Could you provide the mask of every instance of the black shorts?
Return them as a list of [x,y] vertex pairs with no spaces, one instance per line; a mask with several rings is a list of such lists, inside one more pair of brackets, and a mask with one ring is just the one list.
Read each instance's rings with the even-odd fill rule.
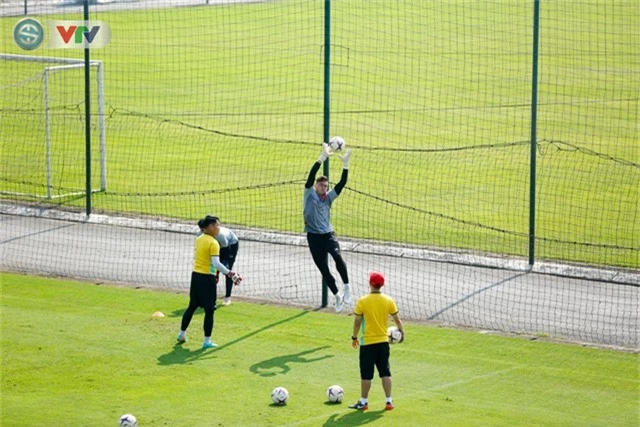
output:
[[387,342],[379,343],[361,346],[359,356],[361,380],[369,380],[373,379],[374,373],[374,367],[376,367],[380,377],[390,377],[391,375],[390,367],[389,363],[390,349],[388,341]]
[[311,253],[315,253],[325,254],[328,252],[335,252],[340,254],[340,246],[335,232],[331,232],[322,234],[311,233],[307,233],[307,239]]
[[204,308],[205,310],[210,309],[215,310],[215,302],[217,298],[216,279],[214,275],[192,272],[190,290],[190,306],[195,306]]

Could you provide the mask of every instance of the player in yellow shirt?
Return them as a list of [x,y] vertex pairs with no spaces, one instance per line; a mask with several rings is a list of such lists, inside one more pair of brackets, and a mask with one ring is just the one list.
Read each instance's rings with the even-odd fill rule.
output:
[[[392,388],[392,380],[389,362],[390,352],[388,333],[388,318],[391,316],[402,335],[400,342],[404,341],[404,330],[395,301],[389,296],[382,293],[381,289],[384,284],[385,278],[381,273],[373,271],[369,274],[370,293],[358,299],[354,311],[354,320],[352,338],[352,345],[354,349],[359,349],[359,361],[361,381],[361,399],[349,407],[353,409],[368,410],[368,398],[375,367],[381,379],[386,399],[385,409],[391,411],[394,407],[391,396]],[[362,337],[358,339],[359,330],[363,332]]]
[[214,237],[220,232],[220,222],[218,217],[208,215],[197,223],[203,233],[197,237],[195,243],[195,254],[194,265],[191,280],[189,298],[189,305],[183,314],[180,331],[177,338],[178,343],[186,343],[186,331],[197,308],[202,307],[205,312],[203,325],[204,333],[203,349],[217,347],[211,340],[214,321],[215,302],[217,295],[215,269],[221,272],[232,280],[234,284],[239,284],[242,280],[242,276],[230,270],[219,261],[220,246]]

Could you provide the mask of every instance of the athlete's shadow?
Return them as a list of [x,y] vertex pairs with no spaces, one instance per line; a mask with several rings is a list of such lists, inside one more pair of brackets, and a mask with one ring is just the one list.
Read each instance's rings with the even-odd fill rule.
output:
[[167,315],[168,317],[175,318],[180,318],[183,316],[185,309],[183,308],[179,309],[177,309]]
[[339,417],[339,414],[332,414],[322,426],[358,426],[373,422],[383,417],[385,410],[373,411],[366,411],[355,410]]
[[[180,344],[175,344],[170,352],[159,356],[157,361],[161,365],[168,365],[192,362],[191,361],[215,358],[215,353],[228,347],[241,342],[259,333],[277,326],[281,324],[289,322],[306,315],[309,311],[303,311],[290,317],[270,324],[246,334],[234,340],[219,346],[212,349],[200,349],[192,351]],[[334,357],[332,356],[324,356],[327,357]]]
[[[185,311],[185,308],[180,308],[173,310],[171,313],[167,314],[167,317],[174,318],[182,318],[183,315]],[[205,312],[201,309],[203,308],[198,308],[194,314],[200,314]],[[216,310],[220,310],[221,309],[226,306],[224,306],[218,305],[217,300],[216,303]]]
[[210,351],[200,348],[194,351],[191,350],[185,347],[181,344],[176,343],[173,347],[171,351],[158,357],[158,365],[168,365],[189,363],[198,360],[203,360],[215,358],[215,355]]
[[251,372],[264,377],[274,376],[280,374],[286,374],[291,370],[290,363],[308,363],[322,360],[328,358],[335,357],[332,355],[326,355],[313,358],[306,358],[302,356],[330,347],[328,346],[324,346],[294,354],[285,355],[276,357],[256,363],[249,368]]

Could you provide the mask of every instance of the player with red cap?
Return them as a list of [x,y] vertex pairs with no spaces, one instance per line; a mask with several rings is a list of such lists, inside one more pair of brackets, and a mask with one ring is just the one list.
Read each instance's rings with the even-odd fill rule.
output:
[[[395,301],[389,296],[382,293],[381,289],[385,283],[385,278],[382,273],[374,271],[369,274],[370,293],[358,299],[354,309],[354,320],[352,337],[352,345],[354,349],[359,349],[359,361],[361,381],[361,397],[355,404],[348,406],[353,409],[368,410],[368,396],[370,389],[375,367],[381,379],[386,399],[385,409],[391,411],[394,407],[391,394],[392,390],[392,380],[389,362],[390,352],[388,333],[388,318],[391,316],[402,335],[400,342],[404,341],[404,330]],[[358,338],[360,331],[363,335]]]
[[369,282],[371,286],[377,289],[381,288],[384,284],[385,279],[382,273],[376,272],[375,271],[370,273],[369,278]]

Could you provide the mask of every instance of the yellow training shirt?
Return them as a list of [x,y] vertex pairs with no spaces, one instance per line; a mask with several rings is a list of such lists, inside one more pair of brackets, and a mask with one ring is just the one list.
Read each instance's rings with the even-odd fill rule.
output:
[[377,343],[388,342],[388,336],[387,332],[389,315],[394,315],[398,313],[397,307],[393,299],[388,295],[381,293],[371,293],[360,298],[357,302],[353,313],[363,317],[361,329],[363,333],[362,345],[376,344]]
[[207,274],[214,274],[215,267],[212,265],[211,258],[213,256],[219,256],[220,248],[219,244],[215,239],[215,238],[207,234],[202,234],[196,238],[195,245],[195,255],[193,271],[198,273]]

